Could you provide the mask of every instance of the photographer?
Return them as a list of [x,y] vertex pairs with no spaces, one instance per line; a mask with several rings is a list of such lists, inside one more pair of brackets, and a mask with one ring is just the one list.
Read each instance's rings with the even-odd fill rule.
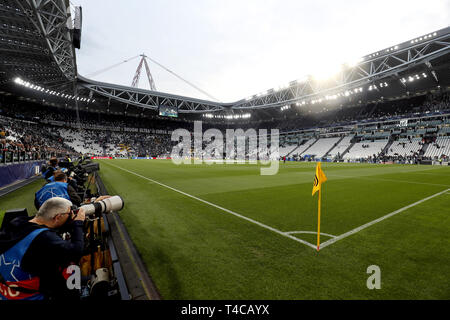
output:
[[[78,297],[77,292],[73,292],[67,289],[66,282],[62,272],[71,263],[78,262],[83,254],[84,245],[83,234],[83,228],[85,217],[85,210],[81,207],[75,217],[71,209],[72,203],[68,200],[57,196],[46,201],[41,207],[35,217],[16,217],[0,231],[0,261],[4,262],[0,264],[0,299],[25,300],[65,299]],[[71,233],[71,240],[63,240],[55,231],[70,221]]]
[[36,192],[34,204],[37,210],[44,202],[50,198],[55,197],[61,197],[70,200],[74,204],[78,206],[81,204],[82,200],[73,187],[68,183],[68,179],[66,174],[58,170],[54,174],[54,182],[46,183],[41,189]]
[[43,173],[42,175],[44,179],[48,181],[53,175],[55,171],[59,170],[58,161],[59,160],[55,157],[52,157],[49,161],[49,165]]

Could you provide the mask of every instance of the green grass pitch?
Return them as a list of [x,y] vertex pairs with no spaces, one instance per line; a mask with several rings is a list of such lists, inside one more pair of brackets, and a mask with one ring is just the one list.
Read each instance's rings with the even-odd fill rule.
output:
[[[322,167],[328,179],[323,186],[321,223],[322,243],[339,236],[398,210],[396,214],[336,241],[317,252],[314,248],[316,244],[317,218],[317,196],[311,196],[316,163],[280,163],[279,174],[261,177],[258,165],[174,165],[171,161],[157,160],[102,160],[100,173],[110,194],[119,194],[125,199],[125,206],[120,215],[164,299],[450,299],[450,254],[450,167],[402,165],[339,164],[323,163]],[[368,278],[367,269],[370,265],[378,265],[381,271],[381,289],[368,290],[366,283]],[[13,203],[14,199],[0,199],[0,210]],[[286,236],[286,232],[294,232],[289,235],[312,245],[307,245]]]

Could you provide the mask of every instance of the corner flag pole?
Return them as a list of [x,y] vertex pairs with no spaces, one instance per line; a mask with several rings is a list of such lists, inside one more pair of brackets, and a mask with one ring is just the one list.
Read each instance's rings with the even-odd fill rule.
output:
[[318,162],[316,168],[316,172],[313,185],[312,196],[318,191],[319,191],[318,202],[318,221],[317,242],[317,251],[321,250],[320,249],[320,226],[321,204],[321,184],[328,180],[327,179],[324,173],[321,168],[321,162]]
[[317,241],[317,251],[319,251],[320,247],[320,223],[321,205],[321,189],[319,189],[318,206],[318,224]]

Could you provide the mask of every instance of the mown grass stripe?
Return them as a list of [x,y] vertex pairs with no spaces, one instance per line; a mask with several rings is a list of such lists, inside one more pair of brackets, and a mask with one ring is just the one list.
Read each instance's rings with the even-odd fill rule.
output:
[[336,242],[354,234],[364,229],[384,220],[404,211],[420,204],[431,199],[448,192],[450,189],[445,190],[425,198],[409,205],[399,209],[386,215],[372,221],[363,225],[338,236],[325,242],[320,245],[320,250]]
[[189,194],[182,191],[169,186],[134,172],[115,165],[109,163],[108,165],[115,167],[129,173],[152,182],[159,185],[186,196],[201,202],[233,215],[240,218],[257,225],[261,227],[269,230],[282,236],[298,242],[308,246],[315,250],[316,250],[316,247],[308,242],[304,241],[279,230],[252,219],[237,213],[228,209],[222,207],[210,202]]

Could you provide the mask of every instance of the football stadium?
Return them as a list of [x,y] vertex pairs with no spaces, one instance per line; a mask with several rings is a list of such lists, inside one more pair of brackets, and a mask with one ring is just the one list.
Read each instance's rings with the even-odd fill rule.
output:
[[[0,300],[261,300],[449,300],[450,227],[450,26],[429,30],[364,55],[353,63],[343,64],[337,73],[327,78],[308,76],[229,102],[221,101],[145,53],[108,65],[97,62],[98,71],[80,75],[77,57],[84,50],[83,41],[95,37],[84,29],[82,7],[67,0],[0,0]],[[158,66],[203,95],[198,98],[160,91],[157,77],[151,74]],[[95,77],[126,65],[135,72],[130,86],[102,80]],[[148,83],[149,88],[139,87],[139,81]]]

